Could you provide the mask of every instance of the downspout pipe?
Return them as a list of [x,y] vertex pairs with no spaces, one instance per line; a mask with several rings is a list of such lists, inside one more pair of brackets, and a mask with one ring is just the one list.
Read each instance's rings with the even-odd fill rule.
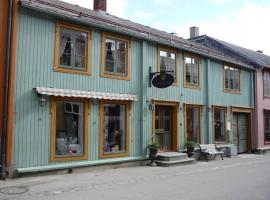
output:
[[2,163],[1,172],[1,178],[4,179],[8,176],[8,172],[6,170],[6,147],[7,131],[7,127],[8,105],[9,85],[10,68],[11,52],[11,48],[12,26],[13,6],[13,0],[9,0],[9,4],[7,32],[6,55],[5,75],[4,95],[3,114],[3,129],[1,141],[1,165]]

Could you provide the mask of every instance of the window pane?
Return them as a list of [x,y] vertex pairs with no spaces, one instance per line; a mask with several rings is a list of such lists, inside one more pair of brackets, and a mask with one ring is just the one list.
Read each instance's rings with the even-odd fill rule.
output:
[[84,68],[86,68],[86,64],[87,46],[87,34],[83,33],[77,33],[76,35],[75,52],[75,67]]
[[185,57],[186,75],[185,73],[186,79],[186,83],[189,84],[194,85],[198,85],[199,83],[199,59],[195,58],[187,57]]
[[56,156],[67,156],[80,155],[84,154],[84,145],[83,147],[84,141],[84,104],[81,102],[76,102],[56,101],[56,137],[55,152]]
[[224,66],[224,73],[225,89],[235,90],[236,91],[240,91],[240,71],[239,69],[227,66]]
[[105,58],[105,72],[110,73],[114,73],[122,75],[127,75],[128,55],[128,43],[124,41],[116,40],[108,38],[106,38]]
[[85,70],[87,66],[87,55],[88,47],[87,45],[88,35],[86,32],[82,32],[70,29],[62,28],[60,30],[60,42],[59,51],[60,63],[59,63],[61,67],[79,70]]
[[215,108],[214,111],[214,125],[215,137],[215,141],[218,142],[225,142],[226,138],[225,137],[225,109],[219,109]]
[[265,135],[264,133],[265,137],[265,142],[270,142],[270,110],[265,110],[264,113],[264,129]]
[[161,50],[160,51],[159,57],[160,61],[160,70],[170,71],[174,71],[172,72],[167,72],[170,74],[174,77],[175,80],[176,64],[176,54],[173,52]]
[[197,143],[200,143],[200,108],[198,107],[193,107],[187,106],[187,131],[187,140],[189,140],[193,141]]
[[126,106],[124,105],[104,104],[104,125],[103,123],[104,128],[104,141],[103,143],[104,153],[113,153],[122,152],[126,151],[126,120],[125,116],[126,110]]
[[264,71],[263,75],[264,73],[264,96],[269,97],[270,97],[270,73],[266,71]]

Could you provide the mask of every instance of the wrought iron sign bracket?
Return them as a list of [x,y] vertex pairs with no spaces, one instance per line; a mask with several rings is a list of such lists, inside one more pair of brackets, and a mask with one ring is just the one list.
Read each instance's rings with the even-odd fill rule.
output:
[[160,72],[152,72],[152,71],[151,67],[152,68],[150,65],[149,70],[149,87],[152,87],[152,81],[153,77],[157,74],[165,74],[169,72],[173,72],[175,71],[170,71],[160,70]]

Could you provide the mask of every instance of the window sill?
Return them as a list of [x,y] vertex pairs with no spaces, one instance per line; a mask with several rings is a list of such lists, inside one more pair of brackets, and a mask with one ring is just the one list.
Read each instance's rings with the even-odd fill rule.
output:
[[200,90],[201,89],[200,85],[184,84],[184,88],[187,88]]
[[89,76],[91,75],[90,71],[83,71],[70,69],[58,67],[54,67],[53,70],[56,72],[67,73],[71,74],[84,75]]
[[130,156],[129,155],[129,152],[123,152],[119,153],[118,152],[114,153],[106,153],[100,154],[100,158],[102,159],[111,158],[126,157]]
[[100,77],[105,78],[115,79],[119,80],[123,80],[130,81],[130,77],[128,76],[124,76],[112,74],[106,74],[104,73],[100,75]]
[[60,162],[71,161],[86,160],[88,159],[88,155],[86,154],[84,155],[79,155],[63,156],[55,157],[55,156],[51,158],[50,158],[49,162]]
[[226,89],[222,90],[226,93],[236,94],[241,95],[242,94],[241,91],[232,90]]

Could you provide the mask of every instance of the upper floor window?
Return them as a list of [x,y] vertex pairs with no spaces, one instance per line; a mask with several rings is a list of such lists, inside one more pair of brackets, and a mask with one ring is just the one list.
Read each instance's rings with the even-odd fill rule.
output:
[[184,85],[190,87],[199,88],[200,86],[200,58],[197,56],[189,54],[184,54]]
[[55,60],[54,69],[57,71],[72,73],[83,74],[90,74],[90,50],[91,46],[90,41],[90,31],[84,28],[80,28],[76,26],[73,26],[57,22],[56,28],[55,49]]
[[167,73],[171,74],[174,78],[174,83],[176,83],[178,82],[177,69],[177,52],[176,50],[167,48],[159,47],[158,50],[158,71],[171,71]]
[[122,37],[103,33],[102,44],[102,57],[101,66],[102,64],[101,75],[103,77],[114,78],[128,80],[130,79],[130,43],[129,39]]
[[266,71],[265,70],[263,74],[264,88],[264,96],[266,97],[270,97],[270,72]]
[[226,65],[224,67],[224,82],[225,80],[224,86],[226,91],[239,92],[240,92],[240,69],[230,66]]

